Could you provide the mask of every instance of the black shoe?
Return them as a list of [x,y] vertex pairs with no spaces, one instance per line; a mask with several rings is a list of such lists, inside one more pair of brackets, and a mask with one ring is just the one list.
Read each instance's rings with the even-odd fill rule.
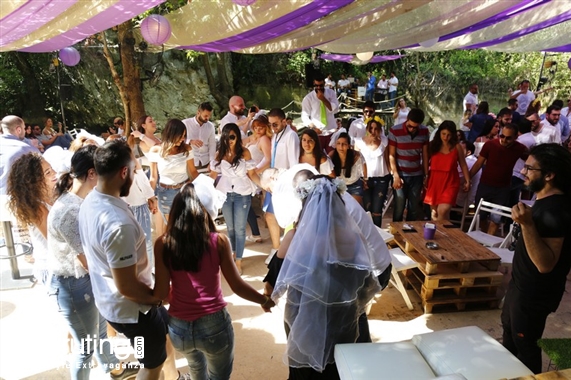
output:
[[122,373],[118,375],[114,375],[110,372],[110,378],[114,380],[121,380],[134,379],[138,373],[141,366],[137,363],[121,363],[121,366],[125,368],[124,369]]

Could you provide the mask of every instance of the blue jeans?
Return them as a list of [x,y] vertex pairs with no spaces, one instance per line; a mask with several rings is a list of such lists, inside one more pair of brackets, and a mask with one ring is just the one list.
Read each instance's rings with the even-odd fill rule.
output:
[[240,260],[243,255],[245,243],[247,218],[251,203],[252,195],[241,195],[230,191],[227,195],[226,200],[222,207],[223,214],[227,227],[227,231],[231,244],[232,248],[236,255],[236,259]]
[[149,264],[152,267],[154,267],[154,258],[152,237],[151,226],[151,214],[149,208],[147,204],[136,206],[131,206],[129,207],[133,213],[136,219],[142,228],[145,234],[146,242],[146,247]]
[[390,102],[390,106],[393,107],[394,107],[395,102],[394,100],[396,97],[397,91],[389,91],[388,93]]
[[[73,359],[70,364],[71,378],[88,380],[90,376],[90,363],[94,352],[98,362],[105,371],[109,372],[120,362],[112,352],[111,345],[108,341],[103,341],[103,350],[99,347],[100,340],[107,339],[107,327],[106,320],[100,315],[95,303],[89,274],[79,278],[58,276],[52,275],[49,284],[49,295],[57,305],[59,312],[67,321],[74,341],[72,351]],[[93,339],[90,344],[86,339],[88,336]]]
[[169,215],[171,206],[174,198],[180,189],[167,189],[158,184],[156,190],[157,197],[159,202],[159,208],[164,215],[167,216]]
[[406,221],[413,221],[418,220],[421,214],[421,195],[424,177],[422,174],[418,176],[405,176],[401,177],[403,184],[401,188],[395,191],[395,204],[393,212],[393,221],[398,222],[403,220],[404,209],[406,204],[407,210],[407,214]]
[[367,89],[365,95],[365,101],[373,101],[374,99],[374,89]]
[[368,188],[364,193],[364,202],[365,210],[371,212],[373,221],[376,226],[382,227],[382,214],[384,205],[387,198],[388,189],[393,176],[389,175],[381,177],[370,177],[367,182]]
[[234,334],[230,316],[226,309],[202,317],[194,321],[186,321],[170,316],[169,325],[169,335],[175,349],[185,356],[189,364],[191,379],[196,380],[216,380],[229,379],[232,371],[234,352]]

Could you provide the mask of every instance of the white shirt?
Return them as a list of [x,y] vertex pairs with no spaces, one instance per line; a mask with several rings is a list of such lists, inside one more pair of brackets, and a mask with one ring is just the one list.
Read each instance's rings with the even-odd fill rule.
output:
[[106,320],[117,323],[137,323],[139,312],[146,313],[150,310],[151,306],[136,303],[123,296],[118,290],[114,281],[111,268],[118,269],[135,265],[138,280],[151,288],[153,284],[151,269],[147,258],[145,234],[125,202],[118,198],[98,192],[97,189],[93,189],[81,205],[79,215],[79,223],[82,246],[88,262],[94,296],[97,308],[101,314]]
[[342,79],[338,81],[338,88],[344,90],[348,88],[350,84],[350,81],[347,79]]
[[216,188],[222,192],[227,193],[236,193],[240,195],[253,195],[256,191],[256,185],[249,179],[247,171],[255,168],[256,162],[252,160],[246,161],[244,159],[240,159],[238,164],[235,168],[229,161],[223,160],[218,166],[218,161],[213,160],[210,165],[210,169],[215,172],[221,174],[219,181]]
[[404,123],[407,119],[407,117],[410,111],[410,109],[411,108],[407,107],[403,109],[400,109],[397,117],[395,120],[394,125],[396,125]]
[[[530,132],[518,136],[517,141],[525,145],[529,149],[536,145],[536,141],[534,135]],[[513,170],[512,175],[523,180],[525,179],[521,172],[525,164],[525,161],[521,159],[518,159],[515,164]]]
[[547,120],[543,120],[540,124],[541,125],[541,129],[539,133],[531,132],[535,139],[537,145],[547,143],[556,143],[561,144],[561,133],[559,129],[551,125]]
[[360,117],[352,122],[349,128],[349,132],[348,133],[351,138],[351,142],[354,146],[355,144],[356,139],[361,139],[365,137],[366,131],[366,126],[364,122],[364,118]]
[[525,94],[521,93],[519,90],[515,92],[511,95],[519,94],[517,97],[518,105],[517,112],[522,115],[525,115],[526,112],[528,107],[535,99],[535,95],[532,91],[528,90]]
[[384,153],[388,145],[388,139],[385,135],[381,135],[381,142],[378,148],[372,151],[365,143],[362,139],[358,139],[355,144],[364,158],[367,166],[367,175],[369,178],[374,177],[383,177],[390,174],[387,164],[385,160]]
[[146,175],[146,173],[141,169],[136,170],[133,182],[130,188],[129,195],[121,198],[131,207],[140,206],[148,203],[148,199],[154,197],[154,192]]
[[388,79],[389,87],[389,92],[397,91],[398,81],[397,77],[395,76]]
[[561,109],[561,115],[565,116],[569,118],[571,116],[569,112],[570,108],[571,107],[565,107]]
[[325,106],[326,114],[326,124],[323,123],[321,119],[321,108],[322,102],[318,99],[315,91],[312,91],[303,98],[302,105],[302,114],[301,116],[303,124],[306,126],[313,124],[318,128],[322,130],[336,129],[337,127],[335,115],[339,108],[339,103],[336,96],[335,91],[325,87],[325,98],[330,102],[332,109],[330,110]]
[[[377,85],[377,87],[380,89],[384,90],[388,89],[389,82],[385,78],[385,80],[380,79]],[[398,84],[398,79],[397,82]]]
[[[468,196],[468,204],[475,204],[475,197],[476,193],[479,183],[482,172],[481,168],[471,179],[471,186],[469,192],[465,192],[461,190],[458,193],[456,201],[456,204],[463,206],[466,196]],[[477,160],[477,156],[473,155],[468,156],[465,158],[468,169],[469,172]],[[460,183],[463,183],[463,173],[460,166],[458,164],[458,169],[460,176]]]
[[203,143],[202,148],[195,145],[191,145],[194,156],[194,162],[196,166],[201,166],[208,165],[215,157],[216,148],[215,129],[213,124],[209,121],[205,122],[201,127],[195,115],[195,117],[182,120],[186,127],[187,133],[187,137],[186,141],[189,145],[191,140],[201,140]]
[[299,138],[296,132],[295,132],[290,128],[285,127],[281,132],[273,135],[271,141],[271,157],[274,157],[274,168],[283,169],[288,169],[297,164],[299,160],[300,144]]
[[470,92],[468,92],[463,101],[463,110],[470,109],[475,112],[476,109],[478,104],[478,95]]
[[335,82],[332,80],[328,78],[326,78],[325,81],[325,86],[332,89],[335,87]]
[[[238,121],[247,118],[243,115],[237,116],[229,112],[219,121],[219,130],[221,134],[222,129],[226,124],[231,123],[235,123],[235,125]],[[250,129],[250,126],[251,122],[242,127],[239,127],[241,131],[241,135],[242,139],[244,139],[248,136],[246,132]]]
[[[353,184],[363,177],[364,165],[364,159],[361,153],[355,150],[355,154],[358,155],[357,161],[353,165],[351,169],[351,176],[346,178],[345,173],[345,168],[342,168],[339,176],[337,177],[344,181],[347,186]],[[320,169],[320,174],[330,174],[328,173],[323,173]],[[347,161],[346,164],[347,166]]]
[[348,214],[352,217],[363,235],[369,247],[369,252],[375,256],[371,257],[371,265],[377,268],[379,272],[374,274],[378,276],[388,267],[391,262],[391,257],[386,244],[374,224],[371,217],[367,214],[363,208],[348,192],[344,192],[341,196]]
[[149,162],[158,164],[157,165],[158,172],[160,176],[160,183],[167,185],[176,185],[189,180],[189,176],[187,169],[186,161],[190,160],[194,158],[192,150],[188,155],[181,153],[174,155],[169,155],[165,157],[160,156],[160,152],[150,151],[147,155]]

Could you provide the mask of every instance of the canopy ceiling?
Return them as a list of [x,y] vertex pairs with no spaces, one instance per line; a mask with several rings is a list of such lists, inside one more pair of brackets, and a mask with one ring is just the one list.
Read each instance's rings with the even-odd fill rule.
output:
[[[428,51],[481,48],[506,52],[550,51],[559,52],[571,52],[571,0],[258,0],[252,5],[243,7],[228,0],[194,0],[165,17],[170,21],[173,34],[164,47],[211,52],[231,51],[255,54],[296,51],[313,47],[327,52],[344,54],[401,49]],[[165,0],[0,0],[0,51],[50,52],[72,45],[92,35],[115,26],[156,6]]]

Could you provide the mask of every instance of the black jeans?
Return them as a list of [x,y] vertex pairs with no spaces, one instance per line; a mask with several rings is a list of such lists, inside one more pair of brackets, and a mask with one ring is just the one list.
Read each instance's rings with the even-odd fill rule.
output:
[[382,213],[387,196],[387,193],[393,177],[390,174],[382,177],[372,177],[368,178],[367,183],[368,188],[364,192],[364,207],[366,211],[370,211],[372,216],[373,222],[376,226],[382,227]]
[[545,327],[547,316],[552,312],[549,308],[530,301],[526,299],[526,295],[517,290],[513,283],[514,282],[510,282],[506,295],[501,317],[501,321],[503,328],[503,346],[507,349],[534,373],[537,374],[542,372],[542,360],[541,349],[537,346],[537,342],[542,336]]

